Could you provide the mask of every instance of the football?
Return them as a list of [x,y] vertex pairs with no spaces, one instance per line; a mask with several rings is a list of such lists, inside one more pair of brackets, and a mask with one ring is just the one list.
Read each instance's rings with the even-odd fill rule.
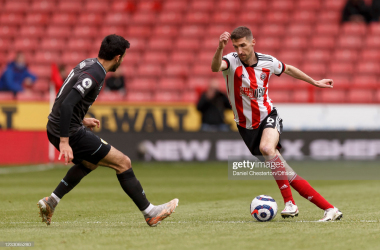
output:
[[259,195],[252,200],[250,207],[250,212],[253,218],[258,221],[261,222],[266,222],[272,220],[276,216],[278,208],[277,209],[277,204],[276,202],[272,197],[264,195]]

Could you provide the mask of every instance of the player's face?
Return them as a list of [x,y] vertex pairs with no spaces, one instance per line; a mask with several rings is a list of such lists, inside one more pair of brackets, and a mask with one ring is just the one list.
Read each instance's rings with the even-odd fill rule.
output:
[[113,59],[115,60],[115,64],[108,70],[111,72],[115,72],[122,62],[125,55],[125,54],[124,52],[123,56],[119,57],[118,61],[117,59]]
[[239,38],[241,39],[233,40],[232,39],[233,46],[239,57],[241,61],[245,62],[252,58],[254,51],[255,39],[249,40],[246,38]]

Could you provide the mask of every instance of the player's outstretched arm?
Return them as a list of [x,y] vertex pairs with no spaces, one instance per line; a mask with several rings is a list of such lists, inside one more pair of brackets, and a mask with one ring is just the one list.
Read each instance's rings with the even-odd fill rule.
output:
[[227,69],[228,66],[226,62],[222,60],[222,58],[223,50],[226,45],[227,44],[230,37],[230,35],[228,32],[224,32],[220,37],[219,41],[219,45],[217,50],[212,60],[212,64],[211,66],[212,72],[218,72]]
[[316,81],[312,78],[297,68],[293,66],[289,65],[286,65],[286,68],[284,72],[285,73],[292,77],[297,79],[302,80],[311,84],[317,87],[324,88],[333,88],[333,80],[331,79],[324,79],[317,81]]

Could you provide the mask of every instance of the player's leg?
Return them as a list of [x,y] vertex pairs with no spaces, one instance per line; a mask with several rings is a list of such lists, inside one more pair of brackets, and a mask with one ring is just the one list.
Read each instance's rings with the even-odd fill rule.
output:
[[288,177],[284,174],[286,170],[280,154],[276,148],[279,142],[279,132],[276,128],[268,127],[264,129],[262,134],[259,148],[266,161],[270,163],[271,166],[278,166],[274,169],[271,168],[273,175],[280,190],[285,204],[285,209],[281,213],[282,217],[291,217],[298,216],[298,209],[293,198],[289,182]]
[[102,166],[113,168],[116,172],[118,179],[122,188],[125,192],[133,201],[139,209],[143,214],[148,225],[151,226],[156,226],[164,219],[174,212],[175,209],[178,205],[178,199],[174,199],[171,201],[162,205],[156,206],[150,203],[147,199],[144,191],[140,183],[136,177],[134,173],[132,168],[131,161],[126,155],[119,151],[115,148],[111,146],[111,149],[107,155],[98,164]]

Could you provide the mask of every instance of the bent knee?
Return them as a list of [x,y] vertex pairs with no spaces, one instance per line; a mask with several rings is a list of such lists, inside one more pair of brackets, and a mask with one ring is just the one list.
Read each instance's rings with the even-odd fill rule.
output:
[[129,157],[124,155],[120,163],[119,164],[118,169],[120,173],[127,171],[128,169],[132,168],[131,163],[131,161]]
[[262,144],[264,145],[260,145],[259,149],[261,153],[265,156],[275,156],[276,152],[275,148],[270,145]]

